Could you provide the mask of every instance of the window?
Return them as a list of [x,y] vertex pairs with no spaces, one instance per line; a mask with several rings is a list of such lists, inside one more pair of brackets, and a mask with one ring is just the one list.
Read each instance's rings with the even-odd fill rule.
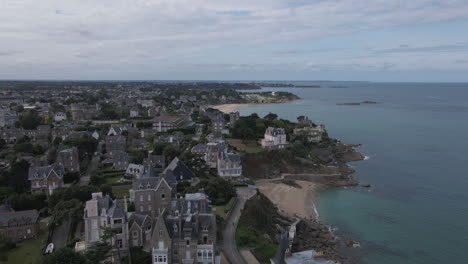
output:
[[147,196],[147,200],[150,201],[151,201],[151,194],[148,194]]
[[143,205],[140,205],[140,212],[143,212],[144,210]]
[[165,194],[161,194],[161,197],[164,201],[165,197]]
[[163,236],[163,231],[161,230],[159,230],[159,236]]
[[138,237],[138,232],[137,231],[133,231],[133,237],[136,238]]
[[122,239],[118,239],[117,241],[117,245],[120,249],[121,248],[123,247],[123,243]]
[[151,230],[151,226],[149,223],[146,227],[146,231],[150,231]]
[[187,246],[190,245],[190,240],[186,240],[186,244]]
[[140,198],[140,202],[143,202],[143,195],[140,195],[139,198]]
[[151,205],[148,205],[148,211],[151,211]]
[[113,223],[116,224],[122,224],[122,219],[115,219]]

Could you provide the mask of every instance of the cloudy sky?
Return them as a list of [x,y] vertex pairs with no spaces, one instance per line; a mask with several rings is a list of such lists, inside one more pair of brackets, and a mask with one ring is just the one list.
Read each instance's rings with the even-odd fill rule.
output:
[[165,80],[169,79],[252,80],[352,80],[375,81],[468,81],[468,0],[241,0],[70,0],[0,0],[0,79],[128,79]]

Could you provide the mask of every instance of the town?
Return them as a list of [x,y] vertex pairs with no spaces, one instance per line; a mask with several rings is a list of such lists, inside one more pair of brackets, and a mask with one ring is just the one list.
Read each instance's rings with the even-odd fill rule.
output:
[[[279,211],[254,185],[262,173],[256,173],[261,164],[251,159],[272,155],[283,155],[282,160],[296,156],[314,163],[315,169],[320,170],[332,168],[335,176],[342,169],[338,160],[330,160],[330,154],[313,154],[315,150],[343,147],[337,140],[329,138],[324,126],[315,123],[303,116],[297,118],[297,123],[280,119],[276,114],[241,116],[238,111],[226,113],[216,109],[215,105],[238,103],[280,103],[299,99],[291,93],[238,91],[242,87],[252,89],[249,85],[217,84],[203,88],[203,84],[166,87],[160,84],[142,83],[47,83],[7,82],[0,85],[0,263],[62,263],[67,258],[66,263],[233,263],[284,263],[294,250],[293,244],[302,249],[319,251],[319,248],[304,248],[304,242],[298,242],[293,238],[301,219]],[[271,235],[269,239],[260,241],[261,233],[248,234],[248,222],[255,219],[248,214],[255,201],[272,208],[269,216],[275,219],[265,225]],[[334,253],[313,251],[316,257],[329,256]],[[347,173],[339,176],[341,180],[349,178]],[[333,244],[333,238],[327,237],[325,242]],[[238,249],[254,247],[252,251]],[[251,225],[260,225],[259,220]],[[268,178],[279,175],[272,173]]]

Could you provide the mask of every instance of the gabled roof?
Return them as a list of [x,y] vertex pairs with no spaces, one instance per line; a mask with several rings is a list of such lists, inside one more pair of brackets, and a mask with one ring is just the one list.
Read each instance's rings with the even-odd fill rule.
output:
[[178,181],[184,180],[186,181],[190,181],[197,176],[181,161],[176,157],[175,157],[163,172],[166,176],[173,177]]
[[64,169],[62,165],[49,165],[47,166],[41,166],[30,167],[29,169],[28,180],[37,180],[46,179],[51,175],[55,175],[59,178],[61,179],[62,178],[64,173]]

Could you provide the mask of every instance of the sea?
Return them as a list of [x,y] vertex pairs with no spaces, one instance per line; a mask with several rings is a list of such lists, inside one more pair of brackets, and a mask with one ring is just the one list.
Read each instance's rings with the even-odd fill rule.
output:
[[[327,188],[320,191],[315,200],[321,222],[331,226],[335,235],[359,241],[362,246],[351,251],[358,264],[468,264],[468,83],[383,83],[361,82],[293,82],[298,85],[317,85],[321,88],[262,88],[263,91],[288,91],[300,96],[301,100],[285,104],[254,105],[239,110],[242,115],[256,113],[262,116],[271,112],[278,114],[280,118],[294,120],[301,115],[307,115],[314,123],[324,124],[330,136],[347,143],[363,144],[357,149],[367,157],[364,161],[349,163],[356,170],[354,178],[372,187]],[[358,106],[340,105],[336,104],[367,101],[377,101],[380,104],[362,104]]]

